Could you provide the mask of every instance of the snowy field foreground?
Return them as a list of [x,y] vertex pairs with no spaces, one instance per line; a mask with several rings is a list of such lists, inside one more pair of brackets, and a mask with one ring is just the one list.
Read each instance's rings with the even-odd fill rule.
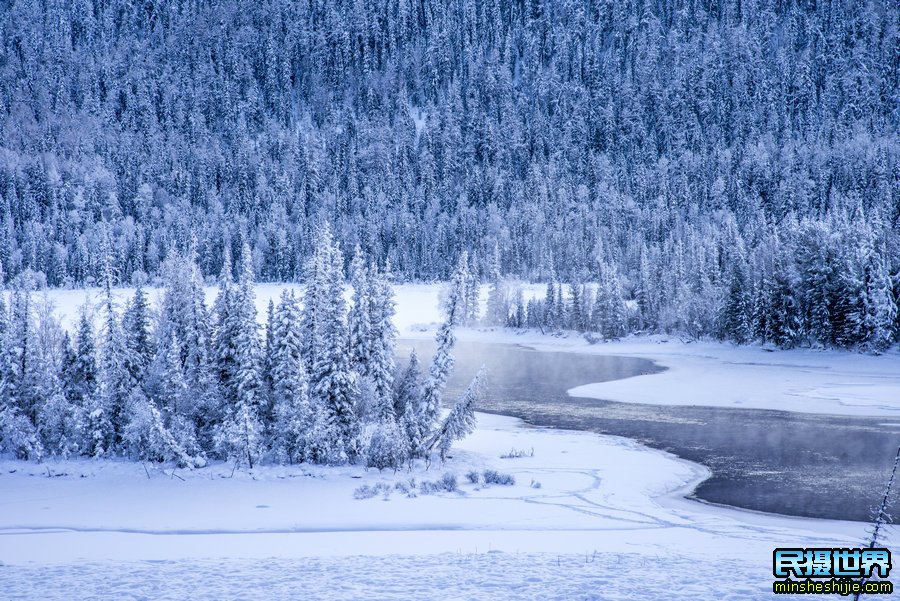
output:
[[[126,461],[0,462],[0,599],[498,599],[771,599],[772,550],[780,546],[855,546],[865,537],[865,524],[773,516],[710,506],[683,499],[708,474],[704,468],[621,438],[530,427],[512,418],[480,414],[478,431],[458,445],[447,465],[392,474],[351,467],[271,466],[234,472],[225,464],[174,472]],[[571,393],[627,402],[769,408],[807,412],[895,417],[900,425],[900,357],[895,350],[879,358],[834,351],[769,352],[761,348],[643,338],[593,346],[576,336],[562,337],[484,329],[459,330],[460,339],[523,344],[544,350],[649,357],[669,369],[661,373],[580,387]],[[397,286],[397,327],[405,338],[431,338],[439,318],[437,285]],[[90,291],[52,291],[49,296],[69,325]],[[516,477],[514,486],[471,484],[465,473],[490,469]],[[425,494],[422,483],[440,480],[445,473],[455,475],[459,490]],[[286,286],[259,285],[256,299],[261,309]],[[382,485],[377,495],[364,499],[353,498],[357,488]],[[512,448],[526,452],[524,457],[503,459]]]
[[[389,475],[357,468],[272,467],[236,472],[222,464],[195,471],[146,470],[138,463],[88,460],[40,464],[7,461],[0,465],[0,562],[0,588],[4,599],[313,598],[344,599],[633,598],[688,599],[712,588],[707,579],[728,565],[728,586],[712,585],[720,599],[769,598],[773,547],[851,545],[863,538],[863,524],[777,517],[712,507],[684,500],[681,496],[707,475],[703,468],[620,438],[526,427],[513,418],[480,414],[478,431],[462,443],[447,465]],[[445,472],[456,475],[460,491],[407,496],[395,484],[439,479]],[[466,472],[490,468],[515,476],[514,486],[473,484],[465,479]],[[359,500],[352,494],[359,486],[388,483],[392,493]],[[527,450],[529,456],[512,459],[499,457],[514,448]]]

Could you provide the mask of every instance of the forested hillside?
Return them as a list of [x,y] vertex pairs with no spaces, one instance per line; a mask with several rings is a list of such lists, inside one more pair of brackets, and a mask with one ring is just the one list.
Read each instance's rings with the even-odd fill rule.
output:
[[882,348],[898,335],[897,298],[900,291],[900,157],[898,96],[900,7],[896,1],[692,0],[540,0],[258,1],[7,0],[0,4],[0,258],[6,281],[26,270],[42,272],[49,286],[98,283],[105,259],[122,283],[156,276],[169,253],[193,253],[205,277],[220,273],[227,245],[236,256],[249,244],[255,276],[262,280],[300,280],[319,226],[328,221],[346,257],[356,245],[406,280],[447,278],[460,252],[469,251],[475,273],[567,282],[615,280],[623,299],[637,302],[640,329],[753,337],[742,321],[762,306],[788,315],[789,339]]

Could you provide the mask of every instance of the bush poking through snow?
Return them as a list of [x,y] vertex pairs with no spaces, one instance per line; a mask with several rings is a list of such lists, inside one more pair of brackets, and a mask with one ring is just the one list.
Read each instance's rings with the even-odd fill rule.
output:
[[529,452],[523,449],[519,449],[511,448],[509,452],[501,455],[500,458],[503,459],[510,459],[528,457],[534,457],[535,454],[533,446]]
[[471,470],[466,473],[466,477],[467,481],[471,484],[475,484],[477,485],[480,481],[480,473],[475,470]]
[[388,499],[393,488],[387,483],[380,482],[374,485],[363,485],[354,490],[353,497],[358,500],[362,500],[372,498],[382,493],[385,499]]
[[485,484],[496,484],[500,485],[511,486],[515,484],[515,478],[510,474],[505,474],[489,469],[483,471],[483,480]]

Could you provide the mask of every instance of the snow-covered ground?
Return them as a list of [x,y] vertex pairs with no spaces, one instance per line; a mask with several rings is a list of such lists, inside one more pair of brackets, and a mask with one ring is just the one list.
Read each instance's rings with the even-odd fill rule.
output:
[[[87,598],[191,598],[257,597],[256,590],[271,598],[289,598],[291,591],[311,590],[316,598],[542,598],[691,598],[710,585],[703,580],[727,563],[729,577],[720,599],[766,598],[771,585],[771,554],[774,546],[851,545],[864,536],[863,524],[777,517],[712,507],[684,500],[681,496],[707,475],[703,468],[621,438],[526,427],[513,418],[479,414],[479,430],[461,444],[447,465],[392,474],[353,468],[270,467],[234,473],[224,464],[190,472],[149,470],[137,463],[88,460],[39,464],[6,461],[0,464],[0,574],[0,589],[10,598],[72,598],[73,590]],[[395,488],[389,495],[355,500],[353,490],[364,484],[436,480],[446,473],[457,475],[460,491],[410,497]],[[516,477],[513,486],[470,484],[466,472],[491,468]],[[528,456],[511,459],[500,458],[511,449],[527,450]]]
[[[0,599],[280,599],[311,598],[334,599],[622,599],[771,598],[771,551],[778,546],[853,546],[865,537],[865,524],[781,517],[709,506],[682,498],[707,475],[704,468],[621,438],[528,427],[511,418],[481,415],[477,432],[461,443],[446,466],[385,475],[359,468],[266,467],[233,473],[225,464],[173,474],[127,462],[0,462]],[[494,330],[460,330],[462,339],[518,343],[542,349],[648,357],[669,368],[666,372],[577,388],[574,394],[631,402],[755,407],[812,412],[900,416],[900,358],[895,351],[880,358],[829,351],[767,352],[761,348],[642,339],[590,346],[580,337],[554,337]],[[403,337],[431,337],[440,316],[437,306],[438,285],[398,286],[397,326]],[[364,484],[432,481],[448,472],[457,475],[460,491],[410,497],[395,488],[387,498],[354,499],[354,490]],[[473,470],[495,469],[516,477],[514,486],[469,484],[464,475]],[[52,291],[51,296],[69,324],[86,296],[85,291]],[[284,286],[259,285],[257,302],[262,309]],[[502,459],[509,449],[528,450],[529,457]]]

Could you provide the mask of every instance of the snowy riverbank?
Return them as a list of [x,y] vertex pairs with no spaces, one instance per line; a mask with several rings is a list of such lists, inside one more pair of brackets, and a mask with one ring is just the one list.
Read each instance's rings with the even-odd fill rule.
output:
[[[359,468],[269,467],[231,474],[230,466],[220,465],[172,476],[157,470],[147,475],[139,463],[88,460],[41,464],[6,461],[0,464],[0,562],[0,587],[12,598],[71,598],[71,590],[93,590],[93,598],[132,598],[175,598],[187,591],[185,580],[204,579],[201,598],[255,596],[254,590],[279,591],[273,598],[286,598],[308,589],[317,598],[331,598],[330,571],[361,580],[333,598],[408,598],[486,598],[502,589],[504,597],[628,598],[628,592],[663,592],[671,580],[683,587],[665,598],[688,598],[703,587],[703,562],[729,565],[730,585],[721,598],[767,598],[773,547],[788,545],[851,545],[863,536],[865,524],[777,517],[712,507],[683,500],[682,495],[706,475],[703,468],[617,437],[524,427],[517,419],[480,414],[477,433],[463,442],[448,465],[412,473],[384,474]],[[444,473],[456,474],[460,490],[410,498],[399,491],[362,500],[352,498],[359,485],[438,479]],[[492,468],[516,477],[514,486],[469,484],[465,472]],[[388,581],[364,580],[385,568],[409,576]],[[116,586],[105,591],[94,582],[102,574],[116,577]],[[534,450],[534,455],[507,460],[499,457],[512,449]],[[449,588],[457,571],[472,574],[460,590]],[[277,589],[268,588],[276,566],[283,566]],[[413,578],[417,566],[429,574]],[[356,556],[376,557],[369,563]]]

